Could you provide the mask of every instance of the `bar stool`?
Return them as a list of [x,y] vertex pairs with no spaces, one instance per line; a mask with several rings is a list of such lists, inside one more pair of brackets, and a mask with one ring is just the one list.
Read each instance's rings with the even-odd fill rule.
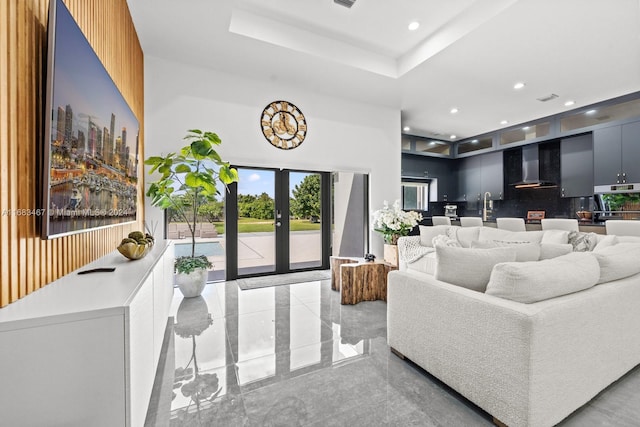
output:
[[433,226],[440,225],[451,225],[451,220],[449,217],[445,216],[433,216],[432,219],[432,224]]
[[605,223],[606,234],[609,235],[610,234],[624,236],[640,236],[640,221],[636,220],[607,220]]
[[464,227],[483,226],[483,223],[482,218],[478,217],[460,217],[460,223],[462,227]]
[[525,222],[523,218],[507,217],[497,218],[496,219],[497,228],[509,231],[526,231]]
[[566,219],[550,218],[546,218],[541,220],[542,230],[551,230],[549,229],[572,231],[579,231],[579,224],[577,219]]

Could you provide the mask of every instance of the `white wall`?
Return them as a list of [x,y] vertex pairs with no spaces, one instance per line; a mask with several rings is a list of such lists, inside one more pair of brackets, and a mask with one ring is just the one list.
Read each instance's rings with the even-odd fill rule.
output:
[[[368,173],[370,178],[370,208],[375,210],[382,206],[384,200],[392,201],[400,197],[400,166],[401,162],[400,133],[401,126],[399,110],[368,105],[330,97],[312,91],[314,84],[310,80],[308,88],[292,87],[272,76],[259,81],[145,55],[145,156],[164,154],[184,146],[183,138],[188,129],[195,128],[217,132],[223,142],[219,149],[222,158],[236,165],[272,167],[325,171],[350,171]],[[305,141],[295,150],[280,150],[269,144],[261,133],[260,120],[263,108],[275,100],[285,100],[294,104],[306,115],[308,130]],[[377,232],[370,232],[371,249],[380,259],[383,254],[383,240]],[[150,206],[147,199],[146,217],[147,223],[162,222],[162,212]]]

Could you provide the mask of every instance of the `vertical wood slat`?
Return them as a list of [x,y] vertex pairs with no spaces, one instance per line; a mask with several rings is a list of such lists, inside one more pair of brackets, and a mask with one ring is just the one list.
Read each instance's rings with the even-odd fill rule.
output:
[[[9,295],[12,300],[19,298],[18,293],[19,282],[18,279],[18,269],[17,256],[18,250],[17,225],[16,216],[13,214],[9,214],[9,236],[11,243],[10,251],[8,256],[10,281]],[[11,55],[9,62],[9,78],[17,84],[9,86],[9,119],[10,123],[8,124],[10,141],[18,140],[18,136],[16,133],[18,112],[17,111],[17,93],[20,80],[18,76],[18,56]],[[16,152],[17,148],[17,144],[10,143],[7,162],[7,180],[5,184],[8,188],[12,189],[16,188],[16,176],[15,172],[17,165]],[[19,33],[11,33],[9,36],[9,52],[18,51],[17,41]],[[9,191],[9,210],[17,206],[17,191]],[[10,22],[17,22],[17,14],[18,4],[12,4],[10,8],[9,16]]]
[[[9,119],[8,92],[9,83],[8,70],[9,58],[8,54],[9,18],[9,4],[6,2],[0,2],[0,114],[0,187],[4,187],[7,181],[7,165],[9,139],[8,128]],[[0,249],[1,259],[6,259],[9,253],[9,245],[10,239],[8,235],[8,217],[3,214],[0,217]],[[10,282],[8,265],[4,262],[0,262],[0,302],[9,300],[9,286],[1,286]],[[8,206],[8,192],[4,191],[0,191],[0,214],[4,212]]]
[[[43,113],[45,98],[43,69],[46,62],[46,36],[49,0],[2,0],[0,4],[0,189],[0,240],[0,308],[113,250],[123,236],[136,229],[143,230],[144,198],[139,195],[138,220],[134,223],[87,232],[46,241],[40,239],[37,218],[33,216],[16,216],[15,211],[21,209],[34,209],[39,207],[38,188],[41,184],[35,177],[39,174],[37,162],[44,143]],[[143,159],[144,98],[143,93],[143,55],[125,0],[63,0],[140,122],[140,150],[139,159]],[[143,168],[139,165],[139,193],[144,190]]]

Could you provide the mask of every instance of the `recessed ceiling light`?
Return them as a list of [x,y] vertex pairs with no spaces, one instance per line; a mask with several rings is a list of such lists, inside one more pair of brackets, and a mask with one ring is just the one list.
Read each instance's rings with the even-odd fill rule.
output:
[[436,145],[436,141],[430,141],[430,145],[433,145],[431,146]]
[[530,129],[530,127],[528,126],[526,126],[522,128],[522,130],[526,130],[525,131]]
[[478,139],[474,139],[470,142],[473,144],[477,144],[479,142]]
[[508,121],[507,120],[503,120],[499,123],[502,125],[504,125],[508,124]]
[[411,130],[412,129],[408,126],[405,126],[403,129],[403,131],[407,132]]
[[585,112],[585,114],[590,115],[592,115],[596,113],[598,111],[594,109],[590,110],[589,110]]
[[412,21],[408,26],[408,28],[410,31],[414,31],[418,29],[420,25],[420,23],[416,21]]
[[455,139],[458,137],[454,134],[452,134],[451,136],[450,134],[450,139]]
[[451,114],[455,114],[458,113],[459,109],[458,111],[458,108],[455,108],[455,107],[451,109],[450,112]]
[[514,84],[513,88],[517,90],[520,89],[524,88],[525,87],[525,83],[521,82],[518,82]]
[[569,100],[565,102],[564,105],[567,106],[571,106],[575,104],[575,101],[571,100]]

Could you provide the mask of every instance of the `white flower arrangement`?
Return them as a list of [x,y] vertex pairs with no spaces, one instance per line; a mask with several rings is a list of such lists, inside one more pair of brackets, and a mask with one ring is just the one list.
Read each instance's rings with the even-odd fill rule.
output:
[[384,201],[383,208],[373,212],[373,229],[383,234],[385,242],[389,244],[397,244],[397,239],[402,236],[406,236],[414,226],[415,227],[422,219],[422,215],[414,211],[405,211],[400,208],[400,201],[396,200],[390,208],[388,201]]

